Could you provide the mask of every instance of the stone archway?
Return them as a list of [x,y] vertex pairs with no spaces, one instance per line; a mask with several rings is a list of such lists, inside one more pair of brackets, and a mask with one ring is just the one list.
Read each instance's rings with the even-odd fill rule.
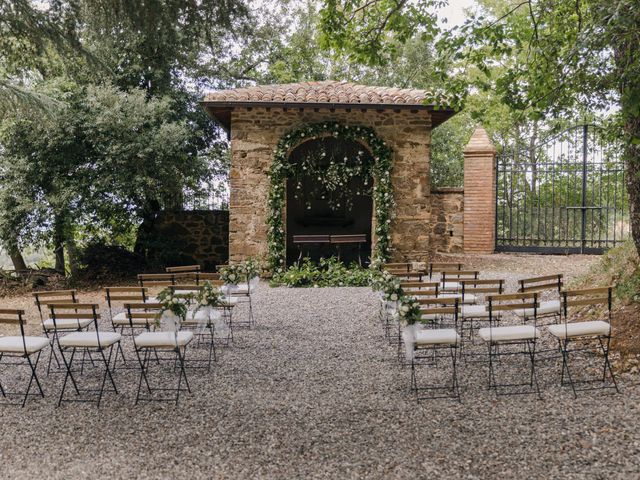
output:
[[288,176],[286,183],[286,261],[289,266],[298,259],[301,253],[315,261],[338,254],[337,246],[322,242],[302,245],[294,243],[294,235],[364,235],[367,243],[340,245],[340,257],[346,263],[361,260],[366,263],[371,256],[372,236],[373,201],[372,191],[373,181],[371,169],[375,160],[366,146],[354,139],[326,136],[305,140],[290,151],[288,158],[289,164],[297,174]]

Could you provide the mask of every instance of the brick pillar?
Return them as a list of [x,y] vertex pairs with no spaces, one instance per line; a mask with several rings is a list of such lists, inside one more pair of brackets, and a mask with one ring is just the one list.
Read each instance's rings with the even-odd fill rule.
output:
[[495,158],[496,151],[484,128],[478,127],[474,132],[464,151],[464,253],[493,253],[495,249],[496,182]]

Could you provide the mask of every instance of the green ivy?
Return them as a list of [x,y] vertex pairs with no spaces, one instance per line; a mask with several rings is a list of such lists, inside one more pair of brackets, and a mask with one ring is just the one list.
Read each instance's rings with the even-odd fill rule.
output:
[[373,269],[364,268],[354,263],[349,266],[345,266],[341,261],[334,257],[327,259],[321,258],[318,263],[314,263],[308,258],[303,259],[301,263],[292,266],[288,269],[274,275],[271,281],[271,286],[308,287],[362,287],[371,285],[374,278],[378,275],[378,271]]
[[392,151],[383,140],[379,138],[373,128],[360,126],[348,126],[333,121],[308,125],[288,133],[281,138],[274,153],[274,159],[269,171],[270,185],[268,200],[268,240],[269,264],[274,273],[282,273],[286,259],[286,241],[283,220],[283,212],[285,205],[285,191],[286,179],[292,175],[294,168],[289,161],[289,155],[292,150],[306,140],[331,136],[337,138],[355,141],[368,146],[374,159],[370,174],[374,182],[373,191],[376,245],[372,257],[372,261],[383,262],[389,258],[390,236],[390,225],[394,208],[393,190],[391,181]]

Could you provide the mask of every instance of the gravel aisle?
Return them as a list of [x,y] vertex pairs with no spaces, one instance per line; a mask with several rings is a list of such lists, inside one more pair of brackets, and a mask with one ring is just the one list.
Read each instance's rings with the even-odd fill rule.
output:
[[461,369],[462,406],[449,399],[417,403],[407,392],[409,370],[400,368],[393,348],[386,345],[376,315],[377,301],[369,289],[271,289],[263,285],[256,296],[257,328],[237,330],[233,347],[224,350],[212,374],[193,371],[189,373],[194,393],[177,406],[156,403],[132,405],[137,378],[134,372],[119,371],[116,380],[122,395],[108,395],[100,411],[91,405],[67,404],[56,410],[54,399],[59,391],[60,375],[42,376],[48,399],[30,402],[26,408],[1,407],[0,446],[3,478],[277,478],[545,478],[638,478],[640,474],[640,389],[622,381],[623,395],[584,394],[576,401],[557,385],[558,363],[547,362],[539,368],[543,401],[531,396],[499,397],[486,391],[486,363],[468,364]]

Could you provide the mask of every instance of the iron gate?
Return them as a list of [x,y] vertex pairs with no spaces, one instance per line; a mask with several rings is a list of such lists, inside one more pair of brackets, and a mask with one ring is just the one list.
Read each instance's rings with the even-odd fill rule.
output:
[[496,251],[555,253],[600,253],[626,240],[630,234],[629,213],[624,164],[621,158],[619,144],[605,140],[602,129],[589,125],[579,125],[571,128],[531,148],[513,150],[501,153],[497,158]]

